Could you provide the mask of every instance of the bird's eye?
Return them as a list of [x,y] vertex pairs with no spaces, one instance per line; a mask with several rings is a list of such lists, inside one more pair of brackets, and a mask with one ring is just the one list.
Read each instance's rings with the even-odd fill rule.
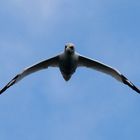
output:
[[65,45],[65,50],[67,47],[67,45]]

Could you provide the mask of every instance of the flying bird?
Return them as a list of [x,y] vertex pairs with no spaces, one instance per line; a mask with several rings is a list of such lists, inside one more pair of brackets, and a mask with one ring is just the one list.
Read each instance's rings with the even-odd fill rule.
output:
[[104,73],[109,75],[113,77],[120,82],[125,84],[127,85],[138,93],[140,93],[140,89],[138,88],[131,82],[122,74],[116,69],[112,67],[100,62],[89,58],[76,53],[75,49],[75,45],[72,43],[68,43],[65,45],[64,52],[61,53],[53,57],[46,60],[40,62],[36,64],[26,68],[20,73],[15,76],[5,87],[0,90],[0,94],[1,94],[6,90],[13,85],[18,82],[26,76],[37,71],[45,69],[49,67],[58,67],[63,77],[66,81],[70,80],[71,77],[78,67],[85,67],[93,69]]

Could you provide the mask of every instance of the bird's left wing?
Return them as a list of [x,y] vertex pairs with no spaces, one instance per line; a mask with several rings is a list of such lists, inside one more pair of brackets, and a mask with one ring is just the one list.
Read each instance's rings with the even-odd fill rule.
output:
[[57,67],[58,65],[59,59],[59,55],[54,57],[53,57],[49,59],[45,60],[31,66],[26,68],[20,73],[15,76],[5,87],[0,90],[0,94],[1,94],[10,87],[14,84],[21,80],[22,79],[26,76],[37,71],[47,68],[50,66],[53,67]]
[[83,66],[94,69],[96,70],[112,76],[113,77],[117,80],[127,85],[137,92],[140,93],[140,89],[139,89],[131,82],[123,75],[117,70],[107,65],[95,60],[93,60],[89,58],[79,55],[78,62],[78,66]]

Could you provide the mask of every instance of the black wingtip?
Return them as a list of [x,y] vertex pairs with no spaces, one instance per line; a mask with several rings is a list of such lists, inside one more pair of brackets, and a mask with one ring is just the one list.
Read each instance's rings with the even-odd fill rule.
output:
[[18,75],[14,77],[4,88],[0,90],[0,95],[10,87],[14,84],[15,84],[16,81],[19,76],[20,75]]
[[123,75],[121,75],[123,83],[129,86],[130,87],[138,93],[140,94],[140,89],[138,88],[131,82]]
[[0,96],[7,88],[7,86],[6,86],[1,90],[0,91]]

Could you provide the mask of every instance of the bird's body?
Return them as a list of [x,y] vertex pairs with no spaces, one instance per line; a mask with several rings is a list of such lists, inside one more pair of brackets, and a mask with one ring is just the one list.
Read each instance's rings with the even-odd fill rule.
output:
[[70,80],[70,79],[72,75],[76,70],[78,62],[78,56],[75,54],[68,54],[64,53],[60,55],[59,58],[59,68],[61,72],[61,73],[63,76],[63,77],[66,81]]
[[100,62],[83,56],[75,52],[75,48],[74,44],[70,43],[69,43],[65,45],[65,47],[64,52],[56,56],[46,60],[38,63],[25,69],[20,73],[15,76],[5,87],[0,90],[0,94],[1,94],[10,87],[22,79],[26,76],[37,71],[48,68],[49,67],[59,67],[60,70],[63,77],[66,81],[70,80],[71,77],[78,67],[84,67],[91,68],[93,69],[104,73],[110,75],[120,82],[125,84],[137,92],[140,93],[140,89],[138,88],[123,75],[117,70],[105,64]]

